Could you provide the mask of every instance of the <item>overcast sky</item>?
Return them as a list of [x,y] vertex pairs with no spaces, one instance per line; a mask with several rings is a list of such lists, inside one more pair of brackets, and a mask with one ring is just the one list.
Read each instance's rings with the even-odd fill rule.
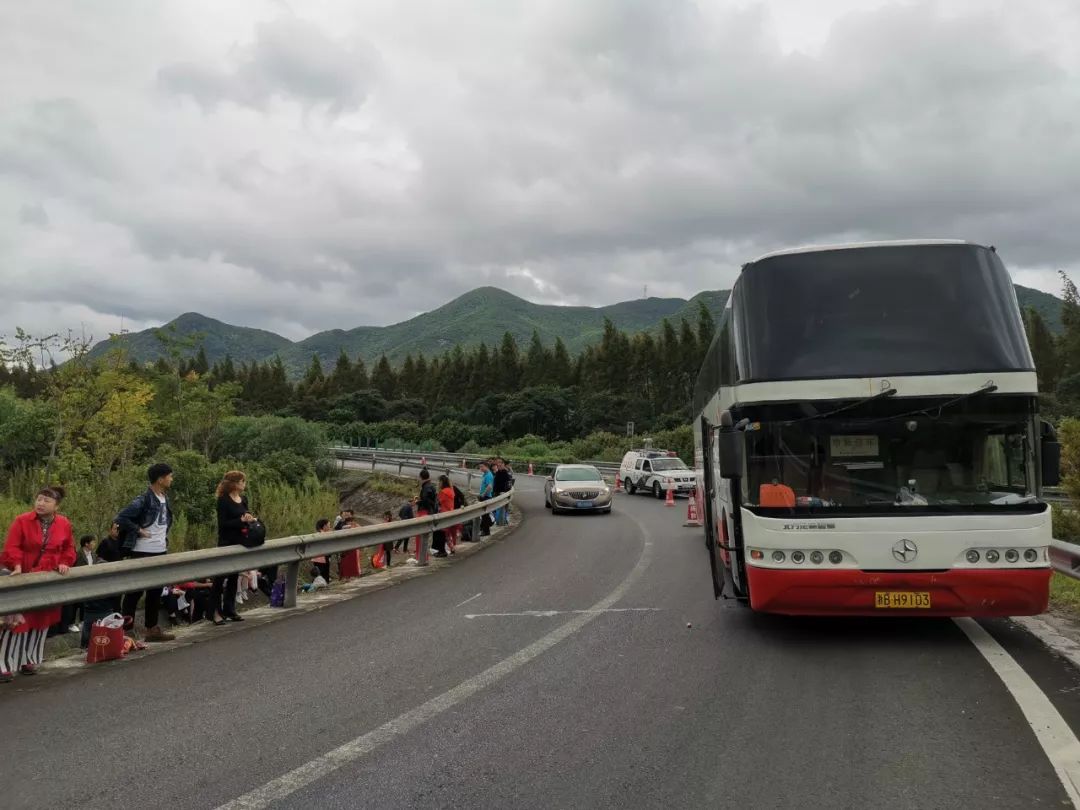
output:
[[0,333],[86,327],[95,336],[158,324],[189,310],[299,338],[322,329],[397,322],[483,284],[499,286],[537,302],[600,305],[648,294],[687,297],[703,289],[729,288],[740,264],[767,250],[800,244],[869,238],[960,237],[996,245],[1018,282],[1058,292],[1054,270],[1080,271],[1080,3],[1070,0],[940,2],[651,0],[368,0],[364,2],[114,1],[6,3],[0,11]]

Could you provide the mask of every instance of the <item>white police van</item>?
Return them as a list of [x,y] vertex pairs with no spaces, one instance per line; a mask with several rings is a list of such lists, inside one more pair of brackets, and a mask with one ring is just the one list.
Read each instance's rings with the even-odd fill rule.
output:
[[629,495],[641,491],[650,493],[657,498],[665,498],[668,490],[673,490],[675,495],[683,494],[688,495],[692,492],[696,484],[695,474],[671,451],[646,448],[629,451],[625,454],[620,466],[620,474],[624,487]]

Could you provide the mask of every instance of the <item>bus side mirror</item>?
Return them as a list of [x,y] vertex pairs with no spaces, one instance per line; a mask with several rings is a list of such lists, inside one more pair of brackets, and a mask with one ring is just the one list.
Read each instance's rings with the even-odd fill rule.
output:
[[1061,446],[1059,442],[1044,438],[1041,444],[1041,474],[1043,487],[1055,487],[1059,485],[1061,479],[1060,472]]
[[745,432],[730,429],[717,434],[718,450],[718,458],[721,478],[730,480],[742,478],[745,460]]

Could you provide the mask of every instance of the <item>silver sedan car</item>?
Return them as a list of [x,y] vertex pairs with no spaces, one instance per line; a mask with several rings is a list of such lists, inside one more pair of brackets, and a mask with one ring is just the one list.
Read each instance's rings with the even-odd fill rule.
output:
[[554,514],[577,511],[593,511],[610,513],[612,506],[612,492],[610,487],[596,468],[590,465],[576,464],[561,464],[556,467],[553,473],[545,482],[545,506],[551,509]]

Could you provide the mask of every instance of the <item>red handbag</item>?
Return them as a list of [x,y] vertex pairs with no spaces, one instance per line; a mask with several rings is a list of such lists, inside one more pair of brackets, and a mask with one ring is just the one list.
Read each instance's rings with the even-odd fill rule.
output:
[[114,623],[111,617],[97,621],[92,625],[86,659],[87,663],[98,663],[121,658],[124,653],[125,640],[122,619],[119,626],[110,626]]

